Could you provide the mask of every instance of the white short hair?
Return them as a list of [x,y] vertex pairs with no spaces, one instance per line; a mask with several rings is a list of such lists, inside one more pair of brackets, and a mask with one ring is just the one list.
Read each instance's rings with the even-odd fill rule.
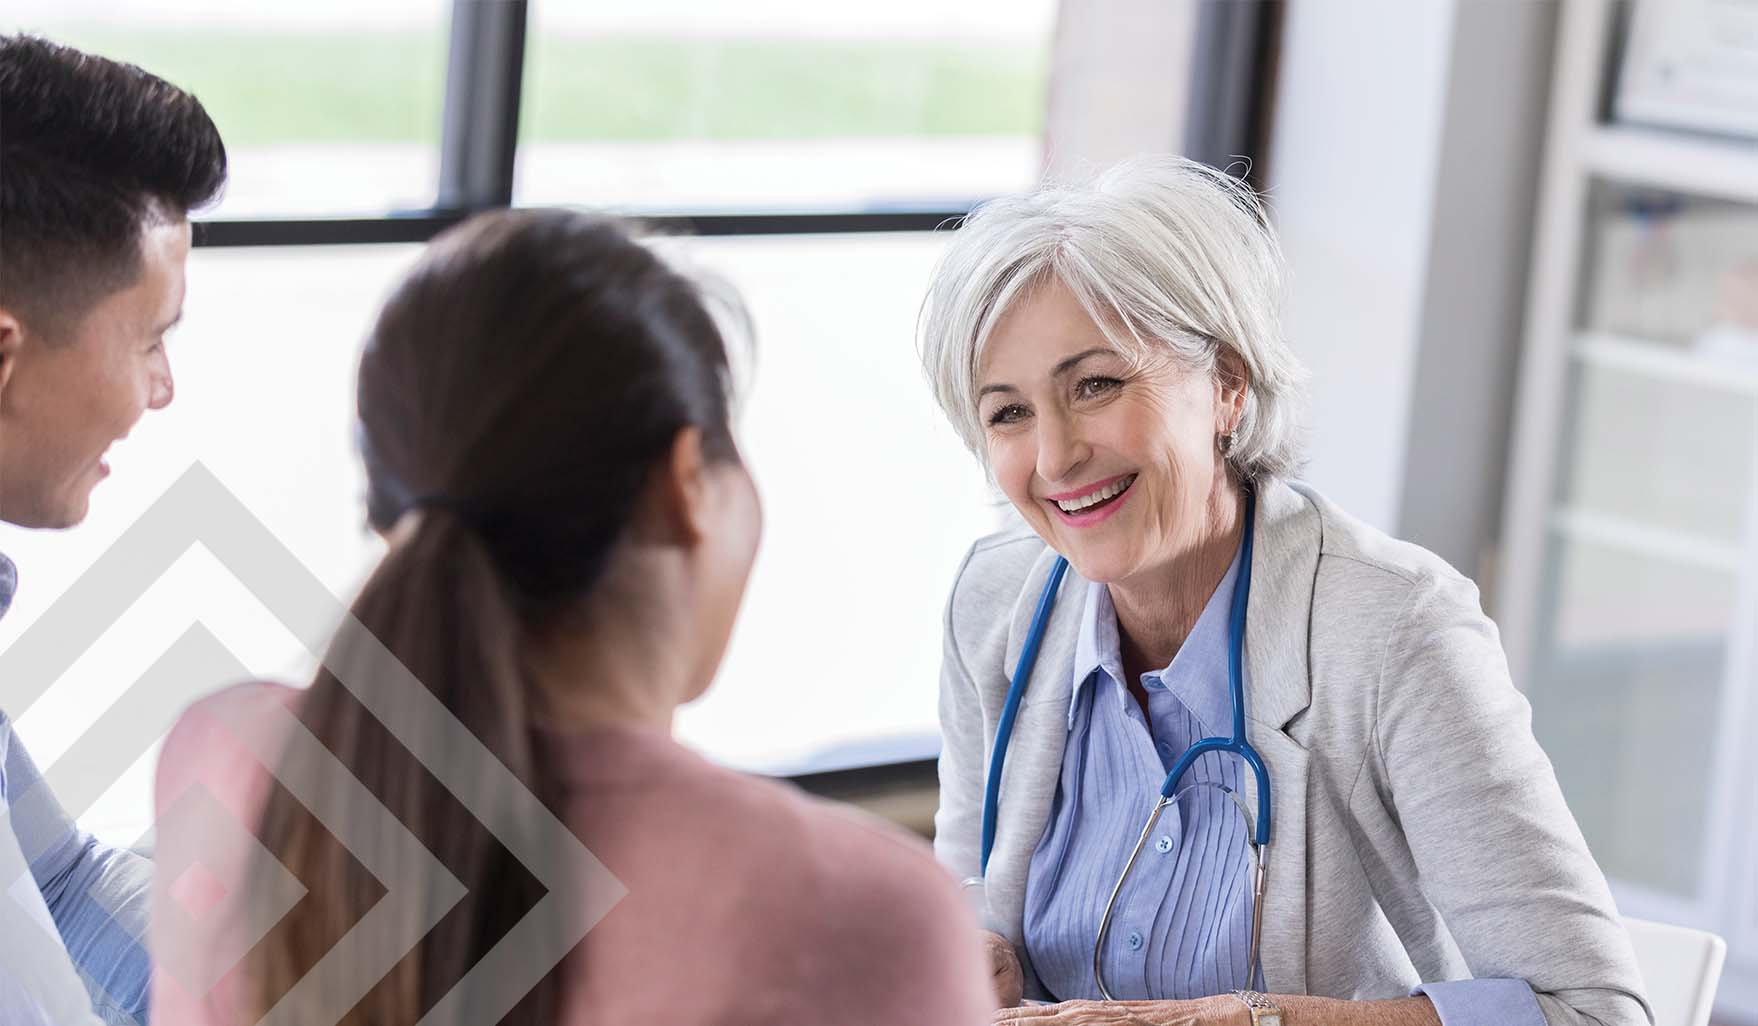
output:
[[936,269],[919,317],[921,360],[940,404],[967,447],[985,459],[984,432],[978,415],[976,374],[981,350],[1005,311],[1030,290],[1052,279],[1068,288],[1116,348],[1138,365],[1156,354],[1168,354],[1194,370],[1212,374],[1222,345],[1235,352],[1247,368],[1249,384],[1230,462],[1247,480],[1287,476],[1299,463],[1304,370],[1280,335],[1282,253],[1261,201],[1248,185],[1205,165],[1178,157],[1147,157],[1119,164],[1082,183],[1048,183],[1030,194],[985,202],[957,229]]

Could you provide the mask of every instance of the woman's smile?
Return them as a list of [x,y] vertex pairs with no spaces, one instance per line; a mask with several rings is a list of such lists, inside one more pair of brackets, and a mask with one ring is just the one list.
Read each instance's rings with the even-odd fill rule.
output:
[[1078,527],[1092,526],[1104,521],[1116,513],[1127,500],[1138,475],[1131,473],[1105,479],[1075,490],[1046,497],[1045,502],[1065,524]]

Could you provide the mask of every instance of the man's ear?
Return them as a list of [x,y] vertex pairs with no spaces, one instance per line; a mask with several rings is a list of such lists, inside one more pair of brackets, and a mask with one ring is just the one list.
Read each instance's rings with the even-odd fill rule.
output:
[[4,395],[5,389],[18,362],[18,354],[23,342],[23,328],[17,317],[8,308],[0,307],[0,396]]
[[679,430],[665,456],[654,466],[638,508],[637,523],[631,527],[637,534],[654,543],[693,547],[707,535],[708,500],[701,430],[692,426]]

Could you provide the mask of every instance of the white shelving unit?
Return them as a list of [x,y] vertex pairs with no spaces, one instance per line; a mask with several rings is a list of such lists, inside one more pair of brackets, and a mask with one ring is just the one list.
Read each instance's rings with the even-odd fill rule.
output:
[[1745,554],[1740,548],[1633,520],[1582,509],[1558,507],[1549,515],[1553,532],[1569,538],[1658,560],[1666,560],[1700,567],[1716,572],[1738,574],[1743,570]]
[[1661,379],[1667,379],[1708,389],[1758,396],[1758,363],[1744,365],[1661,348],[1649,341],[1602,333],[1584,333],[1576,337],[1572,345],[1573,356],[1578,362]]
[[1514,674],[1534,705],[1534,724],[1624,913],[1714,930],[1731,945],[1717,1008],[1729,1021],[1758,1023],[1758,396],[1758,363],[1711,355],[1671,340],[1595,331],[1587,316],[1596,194],[1624,187],[1758,208],[1758,143],[1602,122],[1621,8],[1610,0],[1563,0],[1526,323],[1495,611]]
[[1581,160],[1587,172],[1612,180],[1743,202],[1758,203],[1758,152],[1752,145],[1733,140],[1689,136],[1656,128],[1615,125],[1593,125],[1586,130]]

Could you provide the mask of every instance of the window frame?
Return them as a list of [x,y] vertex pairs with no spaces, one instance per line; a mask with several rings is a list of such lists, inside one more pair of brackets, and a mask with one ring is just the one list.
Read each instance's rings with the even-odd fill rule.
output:
[[[377,217],[210,219],[196,223],[195,246],[219,248],[425,243],[448,228],[478,213],[515,206],[513,199],[530,0],[453,0],[440,140],[440,163],[433,204],[428,208],[391,211]],[[731,210],[683,214],[660,210],[618,209],[619,213],[665,233],[710,236],[812,235],[875,232],[924,232],[958,227],[971,208],[967,207],[748,212]]]

